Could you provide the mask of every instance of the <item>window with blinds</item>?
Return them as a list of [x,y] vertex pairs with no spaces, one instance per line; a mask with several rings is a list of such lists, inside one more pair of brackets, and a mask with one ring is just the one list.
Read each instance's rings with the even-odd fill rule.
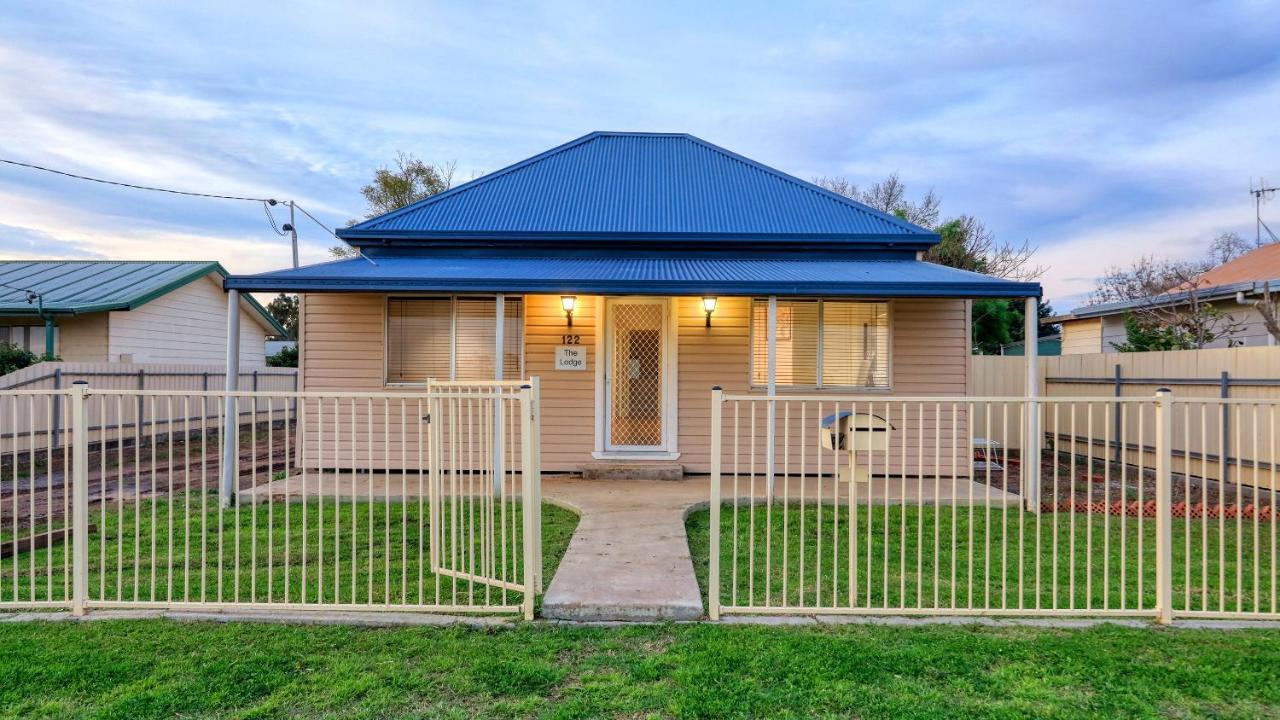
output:
[[[445,297],[441,298],[388,298],[387,357],[387,383],[423,383],[429,378],[460,380],[492,380],[495,376],[496,299],[491,297]],[[503,359],[504,379],[522,378],[523,312],[522,299],[507,297],[504,302],[504,346]]]
[[[821,300],[778,300],[777,305],[776,380],[779,386],[885,388],[889,387],[889,333],[888,304],[884,302]],[[758,386],[768,385],[768,300],[758,300],[752,302],[751,334],[752,340],[752,384]]]

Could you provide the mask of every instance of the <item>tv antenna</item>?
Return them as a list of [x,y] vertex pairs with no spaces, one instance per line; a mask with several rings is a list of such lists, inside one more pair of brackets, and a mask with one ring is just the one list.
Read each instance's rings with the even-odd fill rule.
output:
[[1261,218],[1261,206],[1265,203],[1270,201],[1276,192],[1280,191],[1280,187],[1268,186],[1265,179],[1259,179],[1259,185],[1255,189],[1252,182],[1250,192],[1255,198],[1256,245],[1261,246],[1261,233],[1264,228],[1273,242],[1280,242],[1280,240]]

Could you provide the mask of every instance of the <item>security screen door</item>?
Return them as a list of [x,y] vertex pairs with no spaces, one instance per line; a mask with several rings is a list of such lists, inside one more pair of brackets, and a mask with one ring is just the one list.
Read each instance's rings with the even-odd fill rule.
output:
[[608,450],[664,450],[664,406],[666,334],[666,300],[662,298],[620,298],[608,300],[606,346],[609,356],[606,372],[608,407]]

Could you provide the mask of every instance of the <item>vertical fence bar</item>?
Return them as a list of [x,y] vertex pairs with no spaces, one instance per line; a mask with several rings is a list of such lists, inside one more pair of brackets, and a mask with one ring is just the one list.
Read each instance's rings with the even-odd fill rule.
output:
[[73,551],[72,563],[73,585],[72,612],[77,616],[84,615],[88,591],[88,437],[85,407],[87,403],[87,382],[77,380],[74,384],[71,400],[72,464],[71,470],[73,501],[72,537]]
[[708,613],[711,620],[716,622],[720,617],[720,541],[722,418],[723,390],[717,385],[712,391],[711,422],[711,476],[709,538],[708,603]]
[[1168,625],[1173,619],[1172,594],[1172,546],[1171,513],[1173,421],[1172,412],[1172,392],[1165,387],[1156,392],[1158,402],[1156,424],[1156,478],[1157,526],[1156,530],[1157,622]]
[[538,476],[533,441],[533,427],[539,420],[535,415],[536,409],[532,402],[532,388],[528,385],[522,385],[520,389],[520,398],[522,454],[521,468],[522,480],[523,527],[524,531],[523,545],[524,565],[523,582],[524,586],[522,607],[524,618],[531,621],[534,616],[534,604],[536,580],[533,536],[539,529],[534,525],[537,515],[533,508],[534,496],[533,488]]

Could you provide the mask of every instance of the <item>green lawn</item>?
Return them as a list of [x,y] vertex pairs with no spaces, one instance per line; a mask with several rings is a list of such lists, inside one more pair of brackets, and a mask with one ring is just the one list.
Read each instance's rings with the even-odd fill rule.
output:
[[[425,543],[429,512],[417,502],[335,502],[328,500],[249,506],[219,512],[216,495],[190,495],[128,503],[90,508],[90,520],[99,527],[89,540],[89,591],[91,600],[179,600],[334,603],[519,604],[520,594],[432,573]],[[0,561],[0,600],[65,599],[69,582],[63,570],[70,548],[60,544]],[[478,566],[487,547],[481,542],[484,508],[480,502],[460,502],[456,519],[446,510],[442,521],[447,566],[467,570]],[[507,541],[492,549],[496,572],[507,579],[521,580],[522,520],[519,505],[491,514],[499,533],[505,521]],[[577,523],[576,514],[545,503],[543,507],[543,557],[545,578],[552,578]]]
[[[861,505],[856,519],[854,605],[878,607],[978,607],[1017,608],[1020,597],[1024,607],[1068,607],[1073,601],[1076,607],[1151,608],[1155,601],[1155,520],[1060,513],[1037,516],[1016,509],[950,507]],[[721,601],[725,605],[772,604],[840,606],[849,605],[850,517],[847,507],[799,505],[757,505],[754,510],[740,504],[736,527],[731,505],[725,505],[721,515]],[[1275,611],[1278,606],[1273,578],[1272,523],[1259,522],[1255,543],[1253,521],[1172,521],[1174,607],[1198,609],[1206,598],[1210,609],[1247,610]],[[691,514],[686,523],[691,551],[704,593],[707,587],[709,510]],[[733,564],[735,535],[738,561]],[[818,538],[824,553],[819,563]],[[1055,539],[1058,564],[1054,570]]]
[[1273,631],[1152,630],[1103,626],[1090,629],[847,626],[836,628],[780,628],[729,626],[644,626],[622,629],[519,626],[501,629],[429,628],[372,629],[241,624],[178,623],[158,620],[79,623],[16,623],[0,625],[0,716],[42,718],[145,718],[658,717],[1055,717],[1059,718],[1178,717],[1256,718],[1280,716],[1280,633]]

